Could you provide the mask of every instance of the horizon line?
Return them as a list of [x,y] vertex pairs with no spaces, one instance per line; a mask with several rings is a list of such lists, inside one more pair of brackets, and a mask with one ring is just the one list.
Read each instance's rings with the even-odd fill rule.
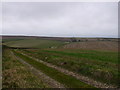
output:
[[57,37],[61,38],[59,37],[63,38],[65,37],[68,38],[66,37],[71,38],[120,38],[120,37],[116,37],[104,36],[53,36],[41,35],[7,35],[3,34],[5,35],[0,35],[1,36],[20,36],[33,37]]

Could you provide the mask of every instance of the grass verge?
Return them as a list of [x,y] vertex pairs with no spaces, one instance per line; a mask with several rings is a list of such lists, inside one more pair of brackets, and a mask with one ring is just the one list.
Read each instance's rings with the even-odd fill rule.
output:
[[49,86],[42,82],[41,79],[40,79],[34,75],[29,71],[27,67],[20,62],[11,54],[11,50],[9,49],[4,49],[3,52],[3,56],[2,60],[3,66],[2,70],[3,68],[2,76],[3,74],[2,85],[3,89],[6,88],[45,88],[49,87]]

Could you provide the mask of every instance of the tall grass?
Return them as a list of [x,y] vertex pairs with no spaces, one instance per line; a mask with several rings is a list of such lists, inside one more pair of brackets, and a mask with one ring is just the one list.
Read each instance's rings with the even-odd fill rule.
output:
[[51,87],[41,81],[41,79],[37,77],[27,69],[29,68],[25,66],[20,62],[11,54],[11,50],[9,49],[4,49],[3,51],[2,66],[2,77],[3,75],[2,80],[2,86],[3,90],[5,88],[44,88],[47,87],[45,88],[49,87],[47,88]]

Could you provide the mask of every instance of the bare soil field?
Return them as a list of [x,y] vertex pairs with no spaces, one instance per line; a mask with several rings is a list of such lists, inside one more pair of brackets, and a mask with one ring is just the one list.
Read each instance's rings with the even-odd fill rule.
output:
[[70,48],[77,49],[81,49],[94,50],[98,50],[111,51],[118,51],[118,42],[112,41],[93,41],[89,42],[77,42],[68,44],[63,47],[66,48]]

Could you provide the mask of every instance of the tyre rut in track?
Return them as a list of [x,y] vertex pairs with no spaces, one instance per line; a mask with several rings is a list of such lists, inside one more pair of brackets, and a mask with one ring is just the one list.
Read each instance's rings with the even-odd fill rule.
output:
[[45,62],[42,60],[35,58],[23,53],[24,52],[19,52],[22,54],[26,56],[39,62],[42,63],[47,66],[55,69],[67,75],[68,75],[72,76],[81,81],[88,84],[98,88],[116,88],[116,86],[110,85],[108,85],[104,83],[99,82],[84,76],[73,72],[62,68],[52,64]]
[[25,65],[27,65],[28,66],[30,71],[39,78],[45,83],[46,83],[53,88],[65,88],[64,85],[63,85],[60,83],[51,78],[45,74],[43,73],[39,70],[38,70],[31,65],[26,62],[20,58],[16,56],[13,54],[15,53],[11,52],[13,56],[14,55],[15,57],[15,58]]

